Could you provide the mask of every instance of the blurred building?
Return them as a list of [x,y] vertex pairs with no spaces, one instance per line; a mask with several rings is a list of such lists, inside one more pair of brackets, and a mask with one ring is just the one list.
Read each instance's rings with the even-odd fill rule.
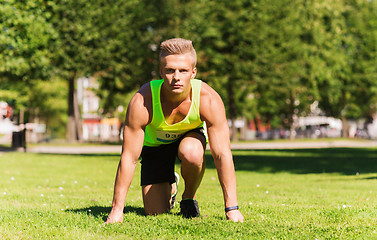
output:
[[121,123],[118,118],[110,118],[104,117],[101,113],[100,104],[100,100],[95,91],[99,86],[98,81],[94,78],[79,78],[77,81],[77,95],[78,103],[82,109],[82,127],[83,139],[86,141],[119,141],[119,134]]
[[373,139],[377,139],[377,113],[375,114],[374,114],[370,122],[368,123],[367,124],[367,131],[369,136]]
[[1,101],[0,102],[0,120],[7,119],[11,119],[13,116],[13,109],[7,102]]
[[12,138],[12,134],[14,131],[18,131],[18,126],[16,126],[12,120],[13,116],[13,109],[7,102],[1,101],[0,102],[0,144],[8,144],[11,142]]
[[12,136],[12,132],[18,130],[18,128],[13,122],[11,119],[13,116],[13,108],[7,103],[3,101],[0,101],[0,144],[7,143],[11,141]]
[[341,137],[341,133],[343,125],[341,120],[332,117],[320,116],[309,116],[303,117],[298,118],[297,128],[295,133],[296,137],[311,138],[334,138]]

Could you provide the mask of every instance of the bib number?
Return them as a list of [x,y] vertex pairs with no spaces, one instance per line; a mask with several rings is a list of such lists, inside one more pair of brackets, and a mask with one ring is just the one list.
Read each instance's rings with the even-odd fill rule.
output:
[[184,134],[182,133],[171,132],[157,131],[157,140],[163,142],[167,143],[168,142],[172,142],[176,140],[182,136]]

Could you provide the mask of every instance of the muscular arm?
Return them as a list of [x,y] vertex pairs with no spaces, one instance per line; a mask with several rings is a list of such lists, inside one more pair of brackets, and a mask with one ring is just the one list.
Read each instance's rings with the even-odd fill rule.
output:
[[[206,122],[208,134],[208,138],[211,151],[214,160],[223,194],[225,207],[230,207],[238,205],[236,189],[236,178],[232,155],[230,147],[229,131],[223,103],[219,95],[211,88],[207,85],[203,83],[200,104],[200,111],[202,120]],[[233,210],[226,213],[227,218],[235,222],[244,220],[242,214],[237,210]]]
[[105,223],[123,222],[123,212],[126,196],[133,178],[136,165],[142,149],[143,144],[145,127],[149,121],[149,113],[145,105],[145,94],[143,94],[143,90],[140,90],[132,99],[127,110],[123,136],[123,141],[121,158],[118,167],[116,176],[112,206],[112,209]]

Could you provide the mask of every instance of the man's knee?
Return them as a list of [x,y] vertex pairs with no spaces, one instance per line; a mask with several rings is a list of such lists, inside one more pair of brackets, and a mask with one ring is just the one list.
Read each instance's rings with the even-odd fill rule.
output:
[[195,171],[200,171],[204,168],[205,162],[204,158],[204,154],[206,143],[205,137],[201,134],[194,132],[190,132],[183,138],[179,146],[178,151],[178,157],[182,164],[182,169],[185,172],[194,170],[195,167]]
[[198,141],[199,142],[188,144],[181,144],[179,148],[178,156],[180,160],[191,164],[198,165],[202,165],[203,161],[204,150],[202,144]]
[[168,212],[170,209],[170,203],[169,203],[171,196],[171,186],[170,184],[166,182],[167,183],[162,183],[142,186],[142,190],[144,206],[145,214],[148,215],[156,215]]

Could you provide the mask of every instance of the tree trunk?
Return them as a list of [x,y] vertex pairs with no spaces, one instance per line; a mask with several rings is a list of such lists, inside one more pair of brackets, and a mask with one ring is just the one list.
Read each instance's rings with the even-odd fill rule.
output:
[[67,133],[67,141],[72,143],[73,142],[81,141],[80,117],[79,114],[78,105],[76,97],[75,86],[75,74],[69,79],[68,100],[68,112]]
[[235,104],[233,87],[232,83],[228,83],[228,89],[227,87],[229,106],[229,117],[231,121],[231,131],[230,138],[232,141],[236,141],[238,140],[237,133],[237,129],[235,125],[236,115],[236,108]]
[[242,116],[244,117],[242,117],[243,125],[240,130],[240,140],[246,140],[247,136],[246,138],[246,132],[248,127],[247,126],[247,121],[246,117]]
[[25,123],[24,120],[25,122],[24,118],[25,114],[25,109],[23,108],[20,109],[20,113],[19,116],[20,114],[19,119],[19,125],[23,125]]
[[237,128],[235,126],[235,120],[237,119],[231,118],[230,121],[231,121],[230,136],[230,140],[233,141],[238,141],[237,132]]
[[75,116],[74,116],[76,128],[77,140],[80,142],[82,142],[82,129],[81,116],[80,112],[77,98],[77,94],[75,90],[74,92],[74,110]]
[[342,112],[345,111],[345,108],[347,100],[346,94],[344,88],[342,91],[342,99],[341,97],[342,103],[342,108],[340,109],[344,109],[341,112],[342,130],[341,134],[343,138],[348,138],[349,136],[349,126],[346,118]]
[[289,136],[290,140],[294,140],[295,139],[295,135],[294,134],[295,128],[293,118],[290,125],[290,135]]
[[348,138],[349,136],[349,126],[347,120],[344,116],[341,117],[342,125],[342,137],[344,138]]
[[289,105],[291,114],[290,113],[289,117],[290,135],[289,137],[291,141],[295,139],[295,133],[294,135],[295,127],[295,118],[298,116],[295,113],[295,95],[293,91],[291,93],[291,97]]

